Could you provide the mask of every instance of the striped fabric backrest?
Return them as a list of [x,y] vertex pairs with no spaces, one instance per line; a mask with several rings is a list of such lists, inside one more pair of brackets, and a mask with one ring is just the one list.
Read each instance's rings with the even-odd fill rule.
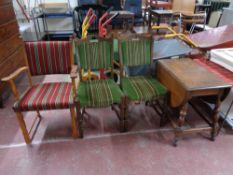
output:
[[78,58],[77,58],[79,61],[80,67],[85,70],[91,70],[103,68],[108,68],[112,67],[112,40],[110,39],[105,39],[87,40],[89,39],[80,40],[76,39],[78,40],[75,40],[75,48],[78,54]]
[[152,56],[152,37],[147,35],[132,35],[132,36],[125,38],[121,39],[120,37],[119,40],[119,44],[120,58],[121,64],[122,64],[126,66],[133,66],[146,65],[151,64]]
[[57,74],[69,74],[71,69],[71,42],[67,41],[40,41],[36,42],[26,42],[25,45],[27,56],[29,67],[32,75],[36,75]]

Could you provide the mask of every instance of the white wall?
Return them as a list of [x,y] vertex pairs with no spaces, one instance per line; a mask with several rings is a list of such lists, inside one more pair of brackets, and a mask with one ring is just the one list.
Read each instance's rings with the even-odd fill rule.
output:
[[228,7],[233,8],[233,0],[231,0],[230,6]]

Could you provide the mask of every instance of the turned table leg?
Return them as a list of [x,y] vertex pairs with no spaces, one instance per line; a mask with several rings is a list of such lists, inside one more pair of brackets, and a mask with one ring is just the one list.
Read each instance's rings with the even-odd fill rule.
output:
[[3,100],[1,94],[0,97],[0,108],[3,108]]
[[188,103],[187,103],[181,107],[179,115],[178,124],[178,128],[176,128],[175,135],[175,137],[173,141],[173,145],[176,146],[177,146],[177,144],[180,134],[182,131],[181,127],[184,125],[186,114],[187,116]]
[[220,95],[218,95],[215,105],[215,107],[213,113],[213,128],[211,132],[211,140],[214,141],[217,134],[217,133],[219,126],[218,122],[219,118],[219,110],[221,102]]
[[186,114],[187,116],[188,103],[187,103],[181,108],[180,112],[178,124],[179,124],[179,127],[182,127],[184,125]]

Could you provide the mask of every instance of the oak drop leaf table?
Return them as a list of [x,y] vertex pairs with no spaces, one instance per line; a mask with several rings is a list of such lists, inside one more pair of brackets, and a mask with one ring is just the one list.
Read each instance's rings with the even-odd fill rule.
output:
[[[221,98],[225,92],[231,88],[231,85],[222,79],[217,75],[211,72],[194,61],[188,58],[184,58],[180,59],[160,60],[157,67],[157,78],[163,85],[167,87],[169,94],[168,104],[171,108],[175,108],[179,109],[179,116],[176,121],[172,120],[168,114],[168,118],[171,119],[172,125],[174,129],[175,137],[173,143],[175,147],[177,144],[178,138],[185,134],[197,133],[204,131],[210,131],[211,135],[211,139],[214,140],[217,134],[218,129],[219,109],[221,102]],[[211,120],[208,127],[194,128],[185,128],[184,124],[187,113],[188,106],[189,102],[193,99],[207,96],[211,96],[215,97],[214,107],[212,111],[210,116]]]

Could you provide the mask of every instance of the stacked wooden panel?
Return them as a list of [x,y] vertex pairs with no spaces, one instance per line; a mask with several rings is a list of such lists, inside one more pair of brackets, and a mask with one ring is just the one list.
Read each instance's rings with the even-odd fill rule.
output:
[[[8,75],[14,71],[18,68],[26,64],[24,45],[22,40],[20,37],[19,29],[14,11],[12,1],[10,0],[0,0],[0,79],[3,77]],[[0,85],[0,106],[2,103],[2,95],[4,90],[6,89],[7,85],[1,82]]]

